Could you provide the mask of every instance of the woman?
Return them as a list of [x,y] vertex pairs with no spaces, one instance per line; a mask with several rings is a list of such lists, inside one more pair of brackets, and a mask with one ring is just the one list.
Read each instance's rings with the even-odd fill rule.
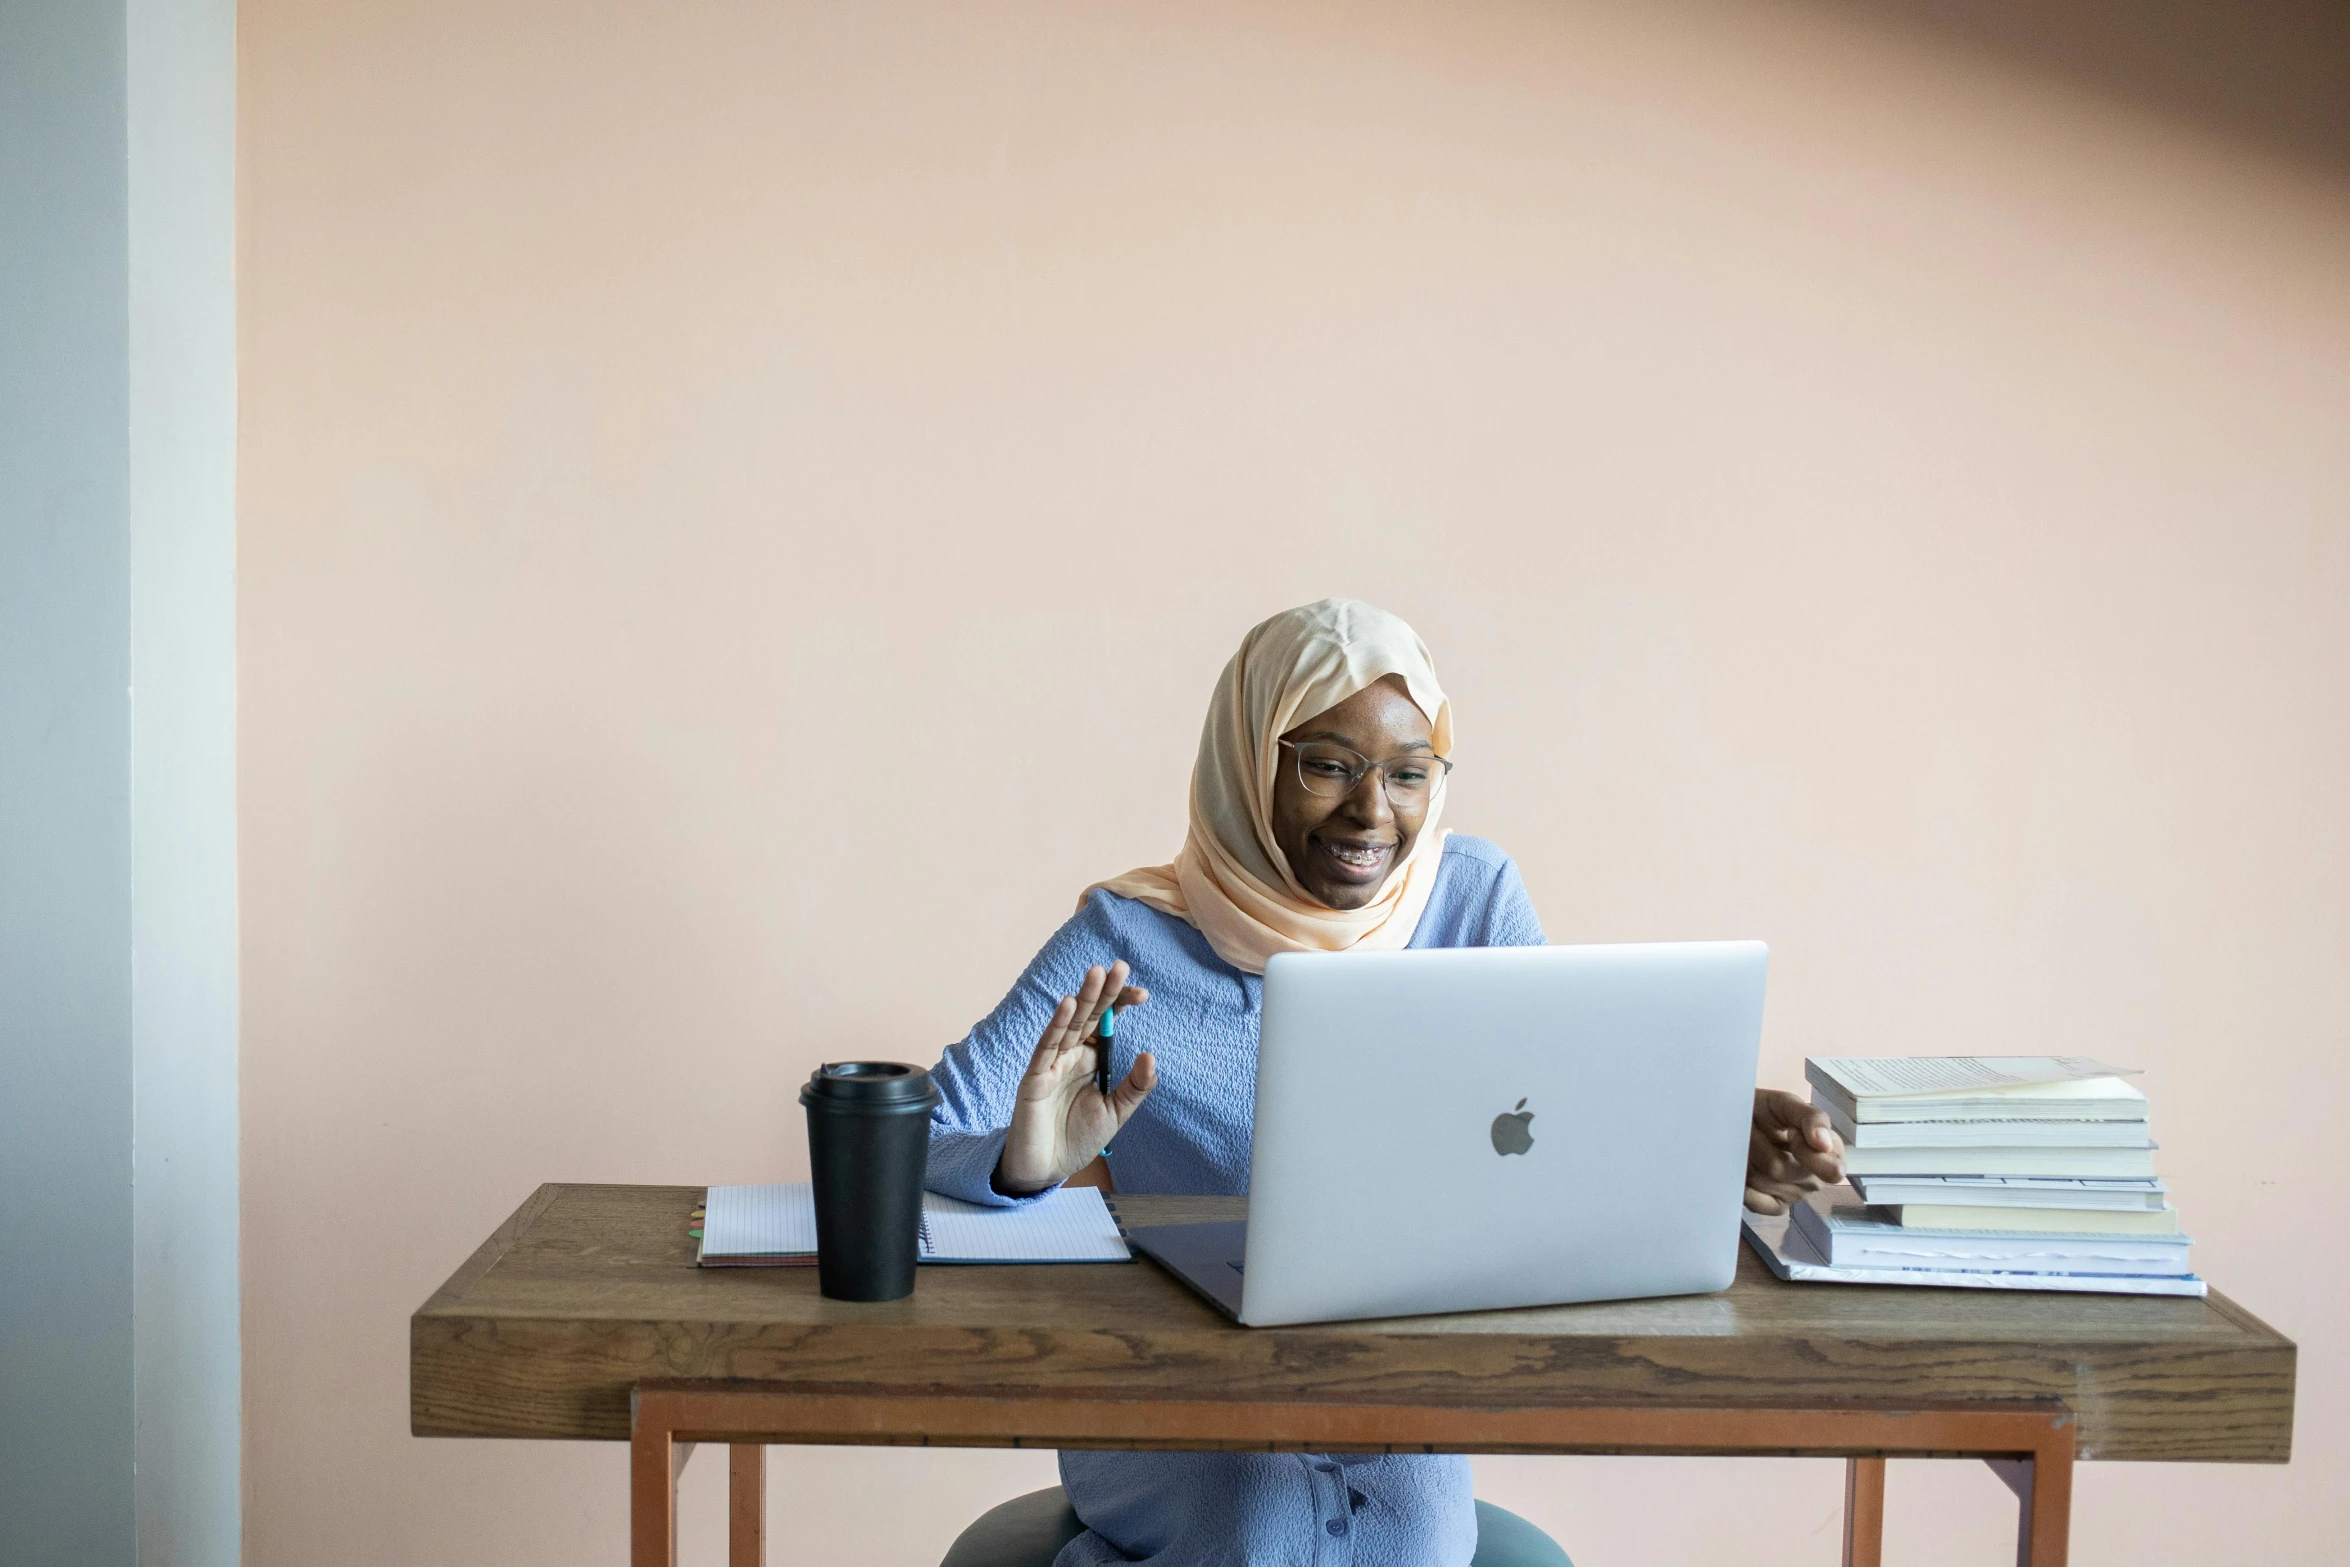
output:
[[[1263,971],[1270,956],[1286,951],[1543,944],[1545,938],[1514,863],[1493,844],[1440,830],[1452,744],[1449,708],[1423,643],[1400,619],[1358,601],[1327,600],[1274,616],[1249,632],[1215,689],[1193,776],[1188,836],[1175,862],[1094,885],[997,1008],[945,1056],[934,1075],[944,1095],[932,1128],[929,1185],[947,1194],[989,1204],[1011,1204],[1077,1176],[1104,1154],[1120,1191],[1234,1195],[1246,1192]],[[1075,1452],[1060,1455],[1063,1486],[1088,1530],[1063,1549],[1055,1567],[1328,1561],[1465,1567],[1477,1543],[1468,1461],[1464,1457]],[[1757,1093],[1747,1201],[1766,1212],[1839,1170],[1840,1148],[1824,1117],[1787,1093]],[[1112,1048],[1127,1070],[1107,1097],[1094,1087],[1098,1020],[1113,1003],[1120,1012]]]

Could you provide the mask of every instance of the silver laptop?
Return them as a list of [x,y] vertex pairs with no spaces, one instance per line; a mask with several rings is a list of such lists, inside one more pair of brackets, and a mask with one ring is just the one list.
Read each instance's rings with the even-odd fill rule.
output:
[[1760,941],[1606,946],[1442,949],[1275,956],[1265,974],[1248,1221],[1136,1228],[1131,1241],[1243,1325],[1268,1325],[1693,1293],[1726,1289],[1735,1271],[1767,961]]

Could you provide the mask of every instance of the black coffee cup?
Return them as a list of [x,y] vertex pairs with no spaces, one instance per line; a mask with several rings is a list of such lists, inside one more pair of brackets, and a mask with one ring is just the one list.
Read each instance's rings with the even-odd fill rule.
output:
[[822,1295],[848,1301],[887,1301],[909,1296],[914,1286],[931,1111],[941,1097],[926,1070],[897,1062],[851,1062],[821,1065],[799,1094],[807,1116]]

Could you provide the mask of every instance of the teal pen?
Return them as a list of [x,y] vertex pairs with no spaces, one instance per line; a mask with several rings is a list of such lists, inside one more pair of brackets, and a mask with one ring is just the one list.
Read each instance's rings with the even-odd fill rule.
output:
[[1110,1095],[1112,1086],[1111,1069],[1111,1056],[1115,1033],[1115,1008],[1111,1007],[1102,1015],[1097,1032],[1097,1090],[1105,1099]]

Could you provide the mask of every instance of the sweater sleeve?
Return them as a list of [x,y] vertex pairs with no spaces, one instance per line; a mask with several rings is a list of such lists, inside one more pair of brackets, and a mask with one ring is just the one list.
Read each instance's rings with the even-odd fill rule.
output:
[[1061,997],[1077,991],[1088,966],[1113,962],[1118,955],[1102,902],[1111,895],[1098,891],[1037,953],[1005,998],[960,1041],[947,1048],[931,1075],[943,1097],[932,1118],[925,1185],[932,1191],[988,1206],[1015,1206],[1040,1196],[1014,1197],[995,1191],[991,1180],[1003,1150],[1017,1090],[1039,1039]]
[[1514,861],[1505,857],[1494,880],[1483,916],[1480,946],[1536,946],[1548,943],[1529,893]]

